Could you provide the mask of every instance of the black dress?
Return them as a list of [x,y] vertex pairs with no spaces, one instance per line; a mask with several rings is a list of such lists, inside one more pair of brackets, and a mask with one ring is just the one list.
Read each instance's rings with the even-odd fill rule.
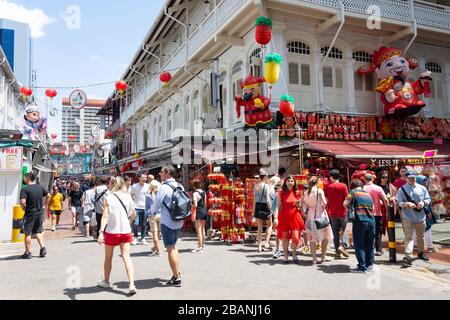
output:
[[195,191],[198,192],[200,195],[200,199],[197,204],[196,213],[196,220],[199,221],[206,221],[207,219],[206,199],[206,192],[202,191]]

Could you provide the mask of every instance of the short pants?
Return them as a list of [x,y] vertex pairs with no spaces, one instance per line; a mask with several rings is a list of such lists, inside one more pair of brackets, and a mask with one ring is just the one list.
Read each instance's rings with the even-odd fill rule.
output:
[[43,228],[44,216],[43,214],[39,214],[37,215],[27,216],[23,219],[25,219],[24,224],[22,231],[23,234],[28,235],[33,235],[42,233],[44,230]]
[[105,232],[104,235],[104,239],[105,245],[110,246],[118,246],[121,244],[127,243],[131,243],[133,238],[131,233],[127,234],[112,234]]
[[172,247],[176,245],[180,231],[181,229],[174,230],[169,228],[163,224],[161,224],[161,232],[164,244],[166,248],[168,247]]
[[62,212],[61,210],[51,210],[51,214],[53,215],[60,216]]

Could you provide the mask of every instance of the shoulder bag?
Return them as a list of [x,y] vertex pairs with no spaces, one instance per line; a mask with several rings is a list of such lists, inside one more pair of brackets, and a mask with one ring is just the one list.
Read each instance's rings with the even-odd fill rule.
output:
[[266,201],[262,202],[265,198],[266,192],[266,186],[264,186],[262,195],[260,199],[260,202],[256,202],[255,207],[255,212],[254,217],[260,219],[265,220],[269,219],[268,218],[271,214],[270,209],[268,206]]
[[356,221],[355,211],[354,204],[354,192],[352,192],[350,193],[351,197],[351,200],[348,208],[347,209],[347,223],[352,223]]
[[316,217],[317,213],[317,207],[319,196],[319,189],[317,189],[316,203],[315,212],[315,216],[314,214],[315,219],[314,222],[318,230],[323,229],[329,226],[330,224],[330,222],[326,213],[319,218]]

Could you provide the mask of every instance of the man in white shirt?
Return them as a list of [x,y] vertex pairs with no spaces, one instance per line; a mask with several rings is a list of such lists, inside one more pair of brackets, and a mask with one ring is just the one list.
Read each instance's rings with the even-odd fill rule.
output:
[[183,187],[174,179],[175,169],[171,166],[163,168],[160,173],[161,181],[163,182],[158,192],[155,200],[151,209],[151,213],[154,214],[161,210],[161,232],[164,244],[167,249],[169,263],[173,273],[172,278],[165,284],[171,286],[181,287],[181,276],[179,264],[179,257],[176,245],[181,228],[182,229],[184,221],[176,221],[172,220],[169,209],[171,206],[171,201],[173,193],[173,188],[180,186],[182,189]]
[[146,234],[147,220],[147,215],[145,211],[145,198],[149,193],[149,184],[146,183],[147,178],[147,174],[142,174],[139,179],[139,183],[134,184],[131,188],[131,195],[134,201],[134,205],[136,214],[136,218],[133,225],[134,238],[132,244],[132,245],[136,245],[138,240],[138,228],[141,232],[141,237],[139,241],[144,245],[148,244],[145,239]]

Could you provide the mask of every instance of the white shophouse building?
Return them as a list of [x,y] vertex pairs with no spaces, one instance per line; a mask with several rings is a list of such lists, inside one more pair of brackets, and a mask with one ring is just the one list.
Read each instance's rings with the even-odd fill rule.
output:
[[[275,51],[283,56],[282,76],[272,91],[273,101],[271,109],[276,111],[278,98],[286,92],[295,97],[297,110],[372,115],[381,115],[383,110],[381,103],[374,89],[377,83],[376,76],[358,76],[355,70],[371,62],[371,54],[381,46],[395,46],[403,50],[409,46],[407,54],[420,60],[420,67],[410,75],[415,79],[427,69],[433,72],[432,97],[425,100],[427,104],[424,115],[450,119],[450,7],[428,1],[366,0],[229,0],[204,2],[199,0],[186,1],[172,0],[167,2],[141,44],[123,77],[129,86],[121,106],[120,124],[128,130],[122,145],[128,155],[148,149],[161,148],[181,128],[199,136],[198,125],[203,122],[206,127],[215,127],[210,115],[219,114],[210,101],[210,72],[218,72],[223,111],[223,131],[229,133],[243,126],[243,119],[236,118],[234,97],[241,92],[239,84],[248,74],[261,75],[262,69],[261,50],[255,41],[255,20],[260,14],[273,19],[273,40],[264,53]],[[381,17],[381,29],[367,28],[368,10],[371,5],[378,6]],[[158,76],[160,70],[171,70],[173,78],[168,87],[162,87]],[[326,60],[324,56],[331,45],[331,52]]]

